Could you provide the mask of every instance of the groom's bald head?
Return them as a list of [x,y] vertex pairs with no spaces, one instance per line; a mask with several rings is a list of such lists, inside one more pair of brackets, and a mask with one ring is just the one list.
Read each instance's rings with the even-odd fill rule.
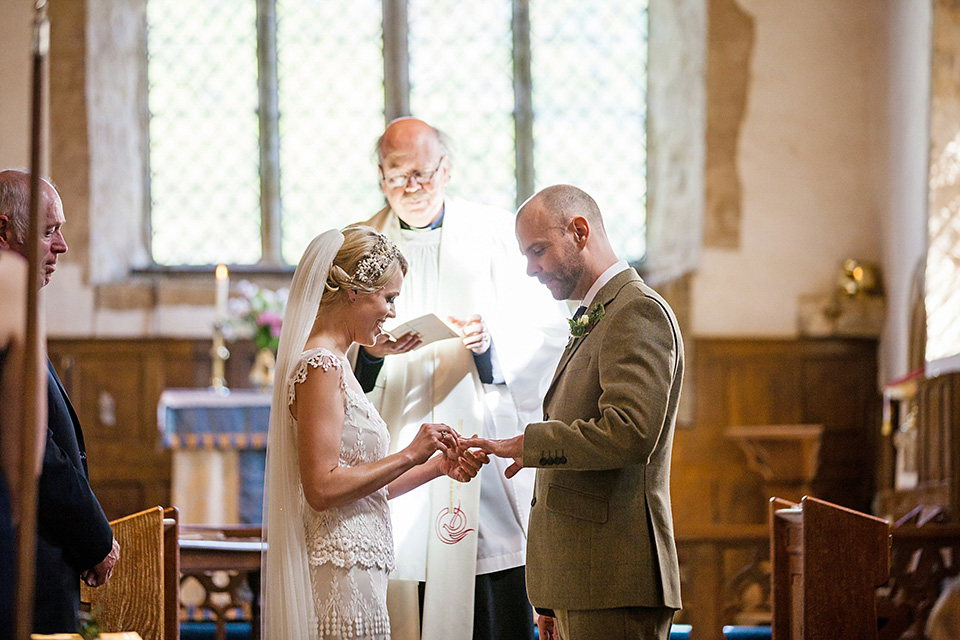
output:
[[516,219],[516,233],[521,252],[527,258],[527,274],[536,278],[548,288],[556,299],[581,299],[604,270],[617,261],[605,232],[600,211],[594,199],[579,188],[569,185],[556,185],[544,189],[527,200],[519,209]]
[[542,211],[554,226],[565,227],[574,217],[579,216],[586,219],[594,232],[606,237],[600,210],[595,200],[588,194],[582,190],[572,185],[561,184],[548,187],[530,197],[520,208],[517,214],[518,219],[527,213],[535,209]]

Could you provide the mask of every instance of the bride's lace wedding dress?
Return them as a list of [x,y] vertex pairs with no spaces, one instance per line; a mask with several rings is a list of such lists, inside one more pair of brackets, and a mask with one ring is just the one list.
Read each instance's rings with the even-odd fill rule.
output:
[[[386,487],[354,502],[318,512],[312,509],[305,500],[300,484],[300,500],[310,577],[320,638],[366,638],[389,640],[390,632],[386,601],[388,575],[395,565]],[[340,386],[345,398],[343,431],[338,465],[348,467],[374,462],[388,455],[389,434],[385,424],[376,410],[363,394],[354,390],[345,381],[344,362],[324,347],[305,351],[288,382],[288,405],[293,403],[295,384],[305,381],[309,368],[336,369],[340,375]]]

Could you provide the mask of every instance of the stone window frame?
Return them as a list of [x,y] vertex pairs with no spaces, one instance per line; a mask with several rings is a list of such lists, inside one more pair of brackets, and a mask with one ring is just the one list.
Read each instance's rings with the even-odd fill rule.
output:
[[[204,268],[183,269],[159,268],[151,263],[149,251],[149,171],[147,160],[146,0],[106,0],[82,3],[54,3],[50,6],[51,26],[50,89],[50,170],[64,199],[70,231],[71,252],[62,261],[80,265],[82,282],[95,287],[185,277],[190,281],[207,274]],[[706,125],[707,0],[649,0],[649,27],[647,225],[647,256],[639,267],[651,282],[668,282],[695,271],[702,246]],[[289,277],[289,267],[250,268],[250,275]],[[518,195],[532,191],[532,182],[527,177],[518,183]],[[390,117],[403,108],[394,97]],[[383,0],[394,11],[403,0]],[[144,294],[147,304],[160,304],[156,296]],[[101,303],[111,298],[98,289]],[[515,0],[524,7],[529,0]]]

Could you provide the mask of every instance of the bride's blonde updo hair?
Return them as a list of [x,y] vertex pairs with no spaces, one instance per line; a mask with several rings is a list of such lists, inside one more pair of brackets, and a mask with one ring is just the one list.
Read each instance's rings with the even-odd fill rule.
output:
[[369,227],[357,225],[343,229],[344,240],[331,266],[325,285],[325,289],[321,301],[321,305],[331,302],[341,289],[350,289],[365,293],[371,293],[383,289],[388,281],[399,271],[406,276],[408,264],[405,258],[396,246],[382,234]]

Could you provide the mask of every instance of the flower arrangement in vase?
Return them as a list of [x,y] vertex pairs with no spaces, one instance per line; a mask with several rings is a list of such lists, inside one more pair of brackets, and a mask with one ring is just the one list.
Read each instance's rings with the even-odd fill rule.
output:
[[225,338],[232,341],[241,338],[251,338],[257,347],[258,351],[250,375],[250,381],[263,390],[273,384],[273,369],[275,362],[275,353],[278,346],[283,316],[288,294],[288,289],[273,290],[260,287],[244,279],[237,286],[238,295],[229,300],[230,319],[223,325]]

